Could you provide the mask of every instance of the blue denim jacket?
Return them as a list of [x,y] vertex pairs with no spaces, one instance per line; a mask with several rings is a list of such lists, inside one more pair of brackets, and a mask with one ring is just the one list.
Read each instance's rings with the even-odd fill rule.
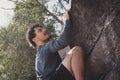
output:
[[70,37],[69,39],[71,30],[70,22],[68,19],[65,24],[65,27],[63,32],[60,37],[56,40],[51,40],[45,44],[41,46],[38,47],[36,55],[36,61],[35,66],[37,78],[37,80],[49,80],[52,75],[53,77],[53,75],[55,72],[58,66],[60,65],[61,61],[60,57],[58,53],[58,50],[65,48],[68,44],[70,40]]

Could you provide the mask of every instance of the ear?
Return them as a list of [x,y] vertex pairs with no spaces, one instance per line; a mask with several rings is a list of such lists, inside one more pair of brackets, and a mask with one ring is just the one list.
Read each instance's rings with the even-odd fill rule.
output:
[[37,41],[36,38],[33,38],[32,41],[35,42]]

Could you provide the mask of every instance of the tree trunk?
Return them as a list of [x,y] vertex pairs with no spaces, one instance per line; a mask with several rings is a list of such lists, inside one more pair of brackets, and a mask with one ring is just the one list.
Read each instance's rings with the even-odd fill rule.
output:
[[120,0],[72,0],[72,7],[70,12],[72,28],[72,35],[71,39],[73,39],[71,43],[71,47],[73,47],[75,45],[79,45],[83,48],[85,56],[85,80],[120,80]]

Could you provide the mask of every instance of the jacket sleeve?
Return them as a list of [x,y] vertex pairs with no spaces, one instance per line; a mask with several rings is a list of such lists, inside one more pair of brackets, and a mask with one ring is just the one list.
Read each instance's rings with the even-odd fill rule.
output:
[[56,40],[52,40],[47,43],[46,44],[45,46],[47,51],[54,52],[56,52],[61,49],[65,47],[69,44],[70,40],[70,36],[71,30],[70,20],[66,20],[65,25],[64,31],[63,32],[60,37]]

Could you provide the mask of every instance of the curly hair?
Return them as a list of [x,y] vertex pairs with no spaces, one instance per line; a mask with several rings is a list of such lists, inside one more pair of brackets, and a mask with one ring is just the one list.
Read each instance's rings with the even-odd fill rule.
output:
[[43,26],[39,24],[36,24],[34,25],[27,30],[26,38],[28,43],[29,43],[30,47],[36,48],[35,47],[37,46],[35,42],[34,43],[32,39],[36,36],[35,31],[34,29],[38,27],[43,27]]

